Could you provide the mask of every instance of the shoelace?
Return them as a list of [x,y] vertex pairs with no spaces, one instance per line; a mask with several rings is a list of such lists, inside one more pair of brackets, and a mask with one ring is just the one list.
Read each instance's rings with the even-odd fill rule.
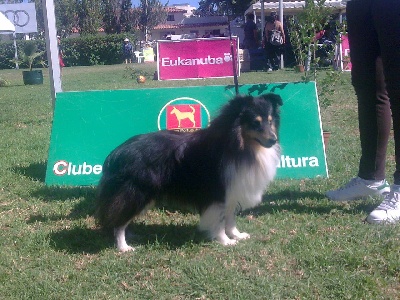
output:
[[384,210],[388,210],[397,209],[397,208],[400,204],[400,193],[396,192],[391,192],[387,194],[386,193],[384,201],[375,209]]

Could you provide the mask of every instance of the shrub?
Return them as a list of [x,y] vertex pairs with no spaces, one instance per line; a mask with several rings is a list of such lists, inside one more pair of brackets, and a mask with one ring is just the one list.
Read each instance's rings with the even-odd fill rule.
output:
[[[64,63],[68,66],[80,66],[103,65],[107,65],[120,63],[123,61],[122,54],[122,44],[125,37],[128,37],[135,46],[136,42],[135,36],[131,34],[114,34],[112,35],[89,35],[73,38],[66,38],[61,40],[61,45],[63,49],[64,57]],[[0,69],[10,69],[15,67],[14,63],[12,62],[15,50],[13,45],[13,41],[8,41],[4,42],[0,42]],[[17,40],[18,57],[22,57],[22,51],[27,43],[31,43],[34,42],[37,46],[38,51],[44,51],[46,47],[44,40],[37,40],[31,41]],[[43,59],[47,65],[47,57],[44,52]],[[41,67],[40,62],[36,65],[32,67]]]
[[67,66],[79,66],[102,65],[108,65],[120,63],[123,61],[122,52],[122,45],[124,38],[128,36],[133,42],[135,45],[135,39],[133,35],[119,34],[113,34],[111,35],[107,35],[101,36],[97,35],[93,36],[93,35],[65,39],[61,41],[64,54],[64,61]]
[[[32,68],[38,68],[43,67],[42,62],[47,62],[47,59],[45,51],[46,49],[45,41],[43,40],[28,41],[24,40],[17,40],[17,47],[19,60],[24,57],[24,49],[28,47],[33,47],[38,52],[42,52],[41,56],[36,58],[38,59],[32,64]],[[0,69],[10,69],[15,68],[15,58],[14,60],[15,53],[15,49],[12,41],[5,42],[0,42]],[[22,64],[21,67],[28,67],[28,64]]]

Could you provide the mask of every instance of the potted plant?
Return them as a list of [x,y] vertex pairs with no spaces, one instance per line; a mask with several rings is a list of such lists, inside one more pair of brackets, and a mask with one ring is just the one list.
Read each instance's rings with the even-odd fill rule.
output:
[[29,71],[23,71],[23,80],[25,85],[43,84],[43,75],[42,70],[33,70],[33,65],[37,59],[42,66],[46,65],[42,59],[42,57],[45,51],[38,51],[36,43],[30,42],[24,45],[21,58],[20,57],[20,62],[28,66]]
[[288,30],[290,42],[293,50],[296,62],[295,71],[300,72],[304,72],[304,65],[308,54],[307,47],[308,43],[306,27],[302,22],[293,16],[288,19]]
[[[306,0],[305,5],[301,13],[288,19],[288,32],[290,41],[292,45],[297,65],[295,68],[306,73],[300,77],[302,81],[316,81],[320,108],[325,111],[332,103],[332,97],[335,92],[335,86],[342,81],[340,70],[335,70],[332,65],[330,69],[324,68],[322,73],[320,66],[320,59],[315,51],[322,46],[318,45],[317,33],[321,32],[326,28],[328,24],[332,23],[332,9],[324,5],[327,0]],[[335,38],[337,43],[340,42],[340,32],[342,32],[345,25],[336,23],[336,28],[337,34]],[[324,144],[326,148],[330,134],[330,131],[323,127]],[[333,55],[334,47],[332,47],[332,52],[328,56]]]
[[325,5],[326,0],[305,0],[305,6],[301,13],[296,16],[292,16],[289,20],[288,32],[290,41],[292,46],[296,61],[298,66],[304,66],[298,68],[303,69],[306,64],[305,72],[314,71],[318,63],[319,59],[316,55],[316,51],[318,48],[318,41],[316,37],[316,33],[321,32],[330,21],[333,10]]

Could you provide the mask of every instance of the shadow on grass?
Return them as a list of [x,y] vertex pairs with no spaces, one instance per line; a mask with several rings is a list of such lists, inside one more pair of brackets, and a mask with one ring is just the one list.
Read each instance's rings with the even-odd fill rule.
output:
[[[365,201],[341,202],[329,201],[323,194],[317,192],[285,191],[276,193],[268,194],[264,196],[263,204],[251,210],[251,212],[258,215],[267,214],[273,214],[279,212],[284,212],[288,211],[300,214],[310,214],[329,215],[334,211],[346,214],[368,213],[376,207],[377,203],[371,200]],[[300,201],[303,199],[308,199],[310,200]]]
[[113,245],[113,240],[112,235],[108,235],[105,231],[99,229],[73,228],[71,229],[64,229],[54,232],[50,233],[49,237],[51,242],[50,244],[55,250],[60,251],[64,251],[68,253],[89,253],[94,254]]
[[44,183],[45,182],[46,168],[46,164],[44,163],[33,163],[26,167],[15,167],[11,170],[17,174],[19,174],[29,178],[35,181],[43,182]]
[[[254,95],[258,96],[268,91],[270,85],[271,86],[272,84],[272,87],[270,91],[271,93],[275,93],[278,90],[282,90],[290,83],[284,83],[278,84],[275,83],[271,84],[255,84],[247,90],[250,95],[252,94],[256,94]],[[232,91],[232,95],[235,88],[235,86],[233,85],[228,85],[225,87],[225,91]],[[239,84],[239,87],[243,86],[245,84]]]
[[155,224],[133,223],[128,228],[127,241],[132,243],[132,245],[155,245],[160,244],[165,245],[168,249],[172,250],[180,248],[189,243],[197,244],[203,241],[207,240],[203,234],[198,231],[197,224],[190,225],[186,224]]
[[[129,226],[127,231],[126,238],[128,244],[134,247],[138,246],[155,245],[160,245],[169,250],[174,250],[182,247],[187,244],[197,244],[204,240],[204,236],[198,231],[196,226],[192,225],[147,225],[140,223],[134,223]],[[58,251],[64,251],[68,253],[90,253],[94,254],[108,248],[115,248],[114,240],[112,230],[94,229],[75,228],[71,229],[64,229],[50,234],[51,246]]]
[[[324,195],[315,191],[294,191],[289,189],[283,191],[267,194],[262,204],[252,209],[251,213],[256,215],[273,214],[284,212],[290,212],[300,214],[318,214],[322,216],[330,214],[334,211],[343,214],[353,214],[372,211],[376,204],[372,201],[360,201],[349,204],[342,204],[327,200]],[[95,201],[96,191],[95,187],[78,187],[42,186],[31,193],[31,196],[40,199],[44,202],[74,201],[73,207],[67,216],[63,215],[31,215],[28,223],[51,221],[55,222],[62,219],[67,219],[71,221],[84,219],[88,216],[93,216],[95,212]],[[157,246],[159,244],[166,248],[175,249],[183,246],[188,243],[197,243],[204,240],[204,236],[198,232],[196,225],[150,224],[146,225],[144,221],[133,224],[128,228],[136,234],[127,237],[127,241],[134,246],[141,245]],[[95,253],[114,246],[113,234],[109,231],[80,227],[57,230],[49,235],[54,249],[75,253]],[[33,180],[44,182],[46,167],[44,163],[36,163],[23,168],[14,168],[14,171]],[[243,215],[249,214],[246,210]]]

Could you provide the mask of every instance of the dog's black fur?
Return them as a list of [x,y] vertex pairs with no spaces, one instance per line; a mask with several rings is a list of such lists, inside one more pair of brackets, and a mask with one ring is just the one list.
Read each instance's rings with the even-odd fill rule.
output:
[[280,156],[280,148],[277,142],[277,134],[280,122],[279,107],[283,104],[280,96],[270,93],[259,97],[245,96],[237,96],[225,105],[218,116],[211,122],[209,127],[192,133],[184,133],[172,131],[161,131],[132,137],[110,153],[103,164],[103,174],[98,187],[97,208],[97,219],[103,227],[114,228],[117,246],[120,251],[134,250],[125,242],[125,230],[130,221],[150,207],[153,202],[163,199],[192,204],[201,214],[200,229],[209,233],[211,239],[215,239],[224,245],[235,244],[237,240],[248,238],[249,234],[237,231],[234,214],[238,207],[245,209],[259,204],[266,187],[275,175]]

